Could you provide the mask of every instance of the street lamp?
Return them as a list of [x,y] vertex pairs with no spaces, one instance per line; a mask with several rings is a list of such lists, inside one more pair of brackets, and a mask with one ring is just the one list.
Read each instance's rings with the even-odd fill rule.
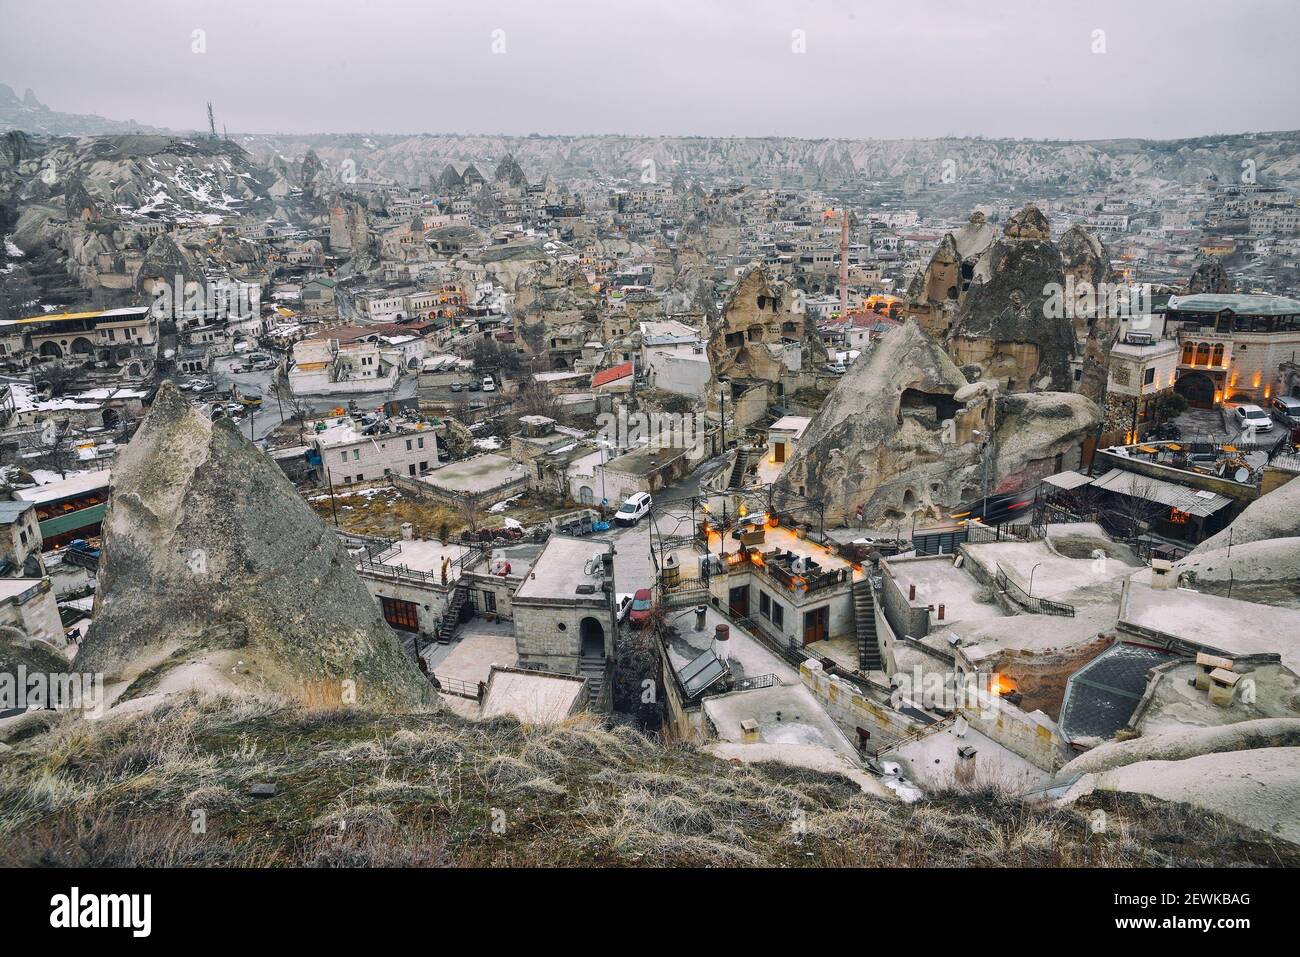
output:
[[[981,462],[981,481],[982,501],[979,519],[982,523],[986,523],[986,519],[988,491],[988,437],[986,437],[982,447]],[[979,436],[984,435],[980,430],[972,429],[972,435]]]
[[724,378],[718,378],[720,390],[719,394],[720,404],[720,420],[721,438],[722,446],[721,451],[724,453],[727,447],[725,432],[725,407],[726,393],[728,386],[728,380]]
[[1041,564],[1041,562],[1035,564],[1031,570],[1031,573],[1029,581],[1028,593],[1028,597],[1032,598],[1032,590],[1034,573]]

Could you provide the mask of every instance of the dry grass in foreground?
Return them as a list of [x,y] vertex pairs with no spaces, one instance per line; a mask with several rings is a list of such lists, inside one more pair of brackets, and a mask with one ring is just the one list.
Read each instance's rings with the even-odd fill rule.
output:
[[[831,866],[1124,866],[1300,864],[1300,850],[1189,807],[1111,794],[1071,810],[1024,803],[993,788],[942,793],[929,802],[909,806],[868,798],[842,777],[775,765],[742,766],[721,761],[688,747],[666,747],[627,729],[605,730],[584,720],[552,729],[529,729],[509,720],[469,722],[447,714],[390,716],[358,711],[306,711],[191,696],[138,717],[89,722],[68,715],[55,718],[51,729],[0,748],[0,865],[163,866]],[[1106,833],[1092,834],[1087,814],[1097,806],[1108,812]],[[253,798],[249,789],[264,782],[276,785],[275,797]]]

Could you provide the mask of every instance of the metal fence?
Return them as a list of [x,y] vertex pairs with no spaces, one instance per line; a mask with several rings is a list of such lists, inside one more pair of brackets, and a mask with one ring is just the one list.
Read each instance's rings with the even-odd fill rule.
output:
[[656,588],[656,603],[668,607],[676,607],[703,603],[707,603],[710,597],[707,581],[698,576],[679,575],[675,584],[669,585],[664,584],[662,574]]
[[480,694],[480,683],[450,676],[435,674],[430,676],[437,689],[446,694],[475,700],[479,700]]
[[1032,613],[1068,617],[1075,617],[1075,607],[1065,603],[1032,597],[1008,576],[1002,566],[998,563],[996,574],[997,586],[1016,603]]

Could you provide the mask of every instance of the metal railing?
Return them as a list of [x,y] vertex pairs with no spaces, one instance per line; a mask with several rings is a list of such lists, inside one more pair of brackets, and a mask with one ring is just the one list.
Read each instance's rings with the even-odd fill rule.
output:
[[479,701],[481,687],[479,682],[434,673],[429,676],[436,688],[443,693]]
[[780,685],[780,679],[774,674],[767,674],[758,676],[741,678],[737,680],[733,689],[737,691],[753,690],[771,687]]
[[675,584],[664,584],[662,573],[656,587],[657,603],[670,607],[707,602],[710,596],[707,581],[699,577],[680,575]]
[[999,563],[996,570],[996,585],[1017,604],[1032,613],[1069,617],[1075,617],[1075,608],[1071,605],[1046,599],[1034,598],[1010,578]]
[[1031,524],[1004,524],[994,526],[972,525],[967,528],[967,542],[971,544],[981,544],[1005,541],[1029,542],[1044,539],[1046,532],[1044,526]]

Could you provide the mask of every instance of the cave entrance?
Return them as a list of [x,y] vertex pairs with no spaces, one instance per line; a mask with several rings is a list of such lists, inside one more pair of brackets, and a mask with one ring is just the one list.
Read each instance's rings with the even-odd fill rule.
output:
[[960,406],[951,395],[943,393],[930,393],[910,388],[904,390],[900,399],[900,415],[908,415],[930,421],[936,426],[946,420],[954,418]]

